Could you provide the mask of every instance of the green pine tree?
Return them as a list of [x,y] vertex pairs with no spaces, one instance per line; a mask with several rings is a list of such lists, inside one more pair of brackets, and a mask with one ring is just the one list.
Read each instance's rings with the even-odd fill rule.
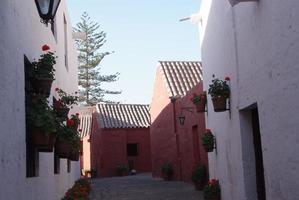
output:
[[74,29],[75,32],[79,32],[84,34],[86,36],[84,38],[76,39],[76,43],[78,51],[78,59],[79,63],[78,74],[80,93],[79,101],[85,104],[89,105],[93,105],[99,102],[111,102],[105,99],[105,94],[120,94],[120,91],[114,91],[106,90],[101,87],[101,83],[106,82],[114,82],[118,80],[119,72],[111,75],[102,75],[100,72],[100,64],[104,57],[112,53],[110,52],[99,52],[99,49],[105,44],[106,40],[106,35],[103,31],[99,31],[100,25],[90,19],[89,15],[85,11],[81,17],[81,20]]

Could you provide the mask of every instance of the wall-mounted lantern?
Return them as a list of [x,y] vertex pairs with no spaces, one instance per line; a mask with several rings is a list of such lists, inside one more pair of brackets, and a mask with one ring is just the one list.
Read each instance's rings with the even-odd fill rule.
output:
[[181,110],[179,117],[178,115],[179,123],[180,125],[184,125],[186,117],[183,115],[183,110],[185,110],[189,112],[193,113],[193,109],[195,108],[191,107],[182,107]]
[[49,22],[52,23],[53,23],[57,10],[61,1],[62,0],[35,0],[36,5],[38,10],[38,12],[41,18],[41,22],[47,25]]

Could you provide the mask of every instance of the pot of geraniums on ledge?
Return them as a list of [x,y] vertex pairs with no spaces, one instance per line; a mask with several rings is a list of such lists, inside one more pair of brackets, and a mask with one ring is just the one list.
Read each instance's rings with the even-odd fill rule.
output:
[[[56,112],[57,117],[61,118],[61,120],[66,120],[69,112],[72,107],[72,105],[76,105],[78,100],[78,96],[70,95],[65,92],[61,89],[57,88],[55,88],[55,90],[58,94],[59,98],[57,101],[54,97],[53,100],[53,107]],[[75,94],[77,93],[76,91]]]
[[47,100],[44,98],[39,98],[38,100],[34,102],[30,102],[29,105],[28,111],[26,114],[26,123],[28,127],[30,140],[28,142],[31,144],[41,152],[51,152],[53,151],[53,147],[56,139],[56,130],[55,115],[53,111],[49,106]]
[[201,190],[203,189],[205,184],[206,184],[207,178],[207,174],[206,167],[203,165],[199,165],[195,167],[192,172],[192,176],[191,178],[195,186],[196,191],[197,190]]
[[202,144],[204,148],[206,151],[207,152],[212,152],[214,150],[215,142],[215,137],[212,133],[210,129],[206,129],[206,132],[203,134],[202,139]]
[[220,200],[221,198],[221,192],[220,187],[219,180],[213,179],[212,178],[204,188],[203,191],[204,199],[207,200]]
[[58,138],[56,142],[55,148],[55,152],[60,158],[64,158],[72,160],[77,161],[79,160],[80,146],[80,139],[79,135],[77,131],[74,127],[74,122],[70,119],[68,120],[67,121],[67,125],[64,125],[64,123],[58,123],[58,129],[57,127],[58,134]]
[[168,181],[172,180],[174,171],[173,168],[172,164],[168,162],[166,163],[165,163],[161,166],[161,170],[162,176],[164,181]]
[[42,54],[38,60],[33,62],[32,63],[32,68],[29,75],[30,79],[30,82],[32,86],[34,93],[48,97],[50,94],[52,83],[55,78],[55,71],[54,66],[56,63],[56,57],[53,52],[49,51],[50,47],[48,45],[44,45],[41,49],[47,53]]
[[229,77],[225,77],[225,80],[220,80],[217,78],[212,80],[212,84],[209,85],[209,88],[208,93],[211,95],[214,108],[214,111],[217,112],[222,112],[227,110],[227,100],[230,96],[230,88],[227,82],[231,80],[230,79]]
[[191,100],[196,107],[196,111],[199,112],[205,112],[206,100],[206,92],[203,92],[199,94],[193,93],[193,95],[191,99]]
[[116,171],[118,176],[126,176],[128,173],[128,167],[124,164],[118,164],[116,167]]

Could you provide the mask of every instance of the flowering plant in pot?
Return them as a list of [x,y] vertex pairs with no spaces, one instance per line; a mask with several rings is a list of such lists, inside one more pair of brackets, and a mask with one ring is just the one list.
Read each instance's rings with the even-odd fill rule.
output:
[[230,88],[227,82],[231,80],[230,79],[229,77],[225,77],[225,80],[221,80],[217,78],[216,78],[212,80],[212,84],[209,85],[209,88],[208,93],[211,95],[214,108],[214,111],[217,112],[221,112],[227,110],[226,106],[226,102],[230,95]]
[[33,62],[32,63],[32,68],[29,74],[31,84],[35,93],[44,95],[48,97],[50,93],[52,83],[55,78],[55,72],[54,65],[56,64],[56,60],[57,56],[52,52],[48,50],[51,48],[47,45],[43,45],[42,50],[47,53],[42,54],[38,60]]
[[204,199],[207,200],[220,200],[220,186],[219,181],[215,179],[211,179],[208,183],[204,188],[203,191]]
[[207,99],[206,98],[206,92],[203,92],[199,94],[193,93],[193,95],[191,99],[191,100],[196,107],[196,111],[199,112],[205,112],[205,107]]
[[57,155],[61,158],[68,158],[71,160],[78,161],[81,148],[80,142],[80,138],[78,133],[72,125],[71,127],[68,121],[66,126],[64,123],[58,123],[58,129],[57,127],[58,134],[58,138],[55,146],[56,152]]
[[195,189],[198,190],[202,190],[206,182],[207,178],[207,174],[206,167],[203,165],[199,165],[197,166],[193,169],[191,178],[195,186]]
[[72,95],[70,95],[63,91],[62,89],[56,88],[55,90],[58,94],[59,98],[58,100],[54,99],[53,104],[54,109],[56,112],[58,117],[64,119],[62,120],[66,120],[67,116],[69,111],[72,106],[77,104],[78,100],[78,96]]
[[34,102],[30,102],[29,105],[28,111],[26,113],[26,124],[29,131],[30,141],[39,151],[52,152],[56,137],[56,130],[55,115],[52,109],[48,106],[48,101],[44,98],[39,98],[38,100]]
[[116,167],[116,171],[118,176],[125,176],[128,172],[128,167],[124,164],[118,164]]
[[77,130],[80,123],[79,114],[80,113],[75,113],[77,114],[72,114],[70,118],[70,120],[74,121],[72,122],[74,123],[72,123],[75,129]]
[[203,134],[202,138],[202,142],[204,149],[205,147],[206,152],[212,152],[214,149],[215,140],[215,136],[212,133],[210,129],[206,129],[206,132]]
[[169,181],[171,180],[174,173],[173,167],[171,163],[167,162],[168,163],[164,163],[161,167],[161,172],[163,176],[163,178],[165,181]]
[[90,198],[88,197],[91,189],[90,183],[87,178],[82,178],[78,180],[77,180],[72,188],[68,190],[65,194],[65,196],[61,199],[64,200],[87,200]]

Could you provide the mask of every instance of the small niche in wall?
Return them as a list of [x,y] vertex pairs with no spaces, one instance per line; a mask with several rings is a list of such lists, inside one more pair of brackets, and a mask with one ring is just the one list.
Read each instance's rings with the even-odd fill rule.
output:
[[56,155],[56,153],[54,153],[54,174],[59,174],[60,172],[60,160],[59,156]]
[[70,173],[71,171],[71,161],[69,160],[67,160],[67,172]]
[[[31,143],[29,139],[29,131],[27,125],[26,128],[26,177],[34,177],[38,176],[39,166],[39,154],[38,152]],[[31,87],[29,79],[29,71],[32,66],[31,62],[30,62],[26,56],[24,56],[24,61],[25,81],[25,116],[29,109],[30,109],[29,106],[30,97]],[[28,119],[26,117],[26,125]]]

